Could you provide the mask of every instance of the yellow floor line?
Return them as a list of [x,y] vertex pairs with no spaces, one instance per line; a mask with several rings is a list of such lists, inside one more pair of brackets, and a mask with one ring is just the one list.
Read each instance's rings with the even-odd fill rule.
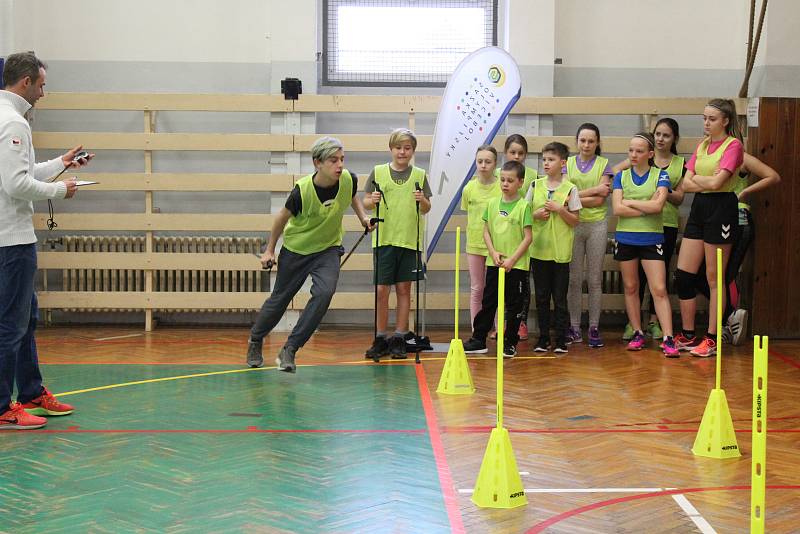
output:
[[[106,390],[145,384],[219,375],[277,369],[274,365],[269,367],[236,369],[230,370],[166,377],[113,384],[59,393],[55,396],[62,397],[76,395],[84,393]],[[332,365],[374,365],[374,362],[366,360],[358,360],[360,361],[338,362]],[[515,360],[534,359],[556,359],[556,356],[519,356],[514,358]],[[413,360],[381,361],[381,365],[390,364],[414,364]],[[332,364],[301,364],[297,367],[311,367],[331,365]],[[495,360],[495,357],[472,357],[468,360]],[[424,358],[424,361],[438,361],[445,360],[445,357],[436,357],[432,358]]]

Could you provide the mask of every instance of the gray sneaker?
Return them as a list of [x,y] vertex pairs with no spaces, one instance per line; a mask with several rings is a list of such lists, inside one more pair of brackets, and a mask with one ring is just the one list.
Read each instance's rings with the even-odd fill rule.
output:
[[262,345],[262,341],[248,340],[247,363],[248,366],[254,368],[263,367]]
[[278,358],[276,358],[277,370],[292,373],[296,372],[295,357],[296,348],[288,346],[284,346],[279,353]]

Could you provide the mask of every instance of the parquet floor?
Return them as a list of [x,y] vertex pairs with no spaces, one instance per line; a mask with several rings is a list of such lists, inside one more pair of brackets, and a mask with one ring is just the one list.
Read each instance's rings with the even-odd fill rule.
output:
[[[473,396],[449,397],[435,393],[445,354],[426,354],[420,367],[408,362],[372,364],[361,359],[372,331],[322,329],[298,355],[299,371],[293,376],[270,369],[244,370],[247,329],[160,329],[147,335],[134,327],[44,328],[38,334],[40,356],[49,388],[78,407],[74,415],[52,420],[43,431],[0,433],[0,532],[420,532],[521,533],[749,532],[752,347],[725,348],[723,382],[743,457],[724,461],[694,457],[690,451],[715,375],[714,361],[688,357],[668,361],[654,349],[628,354],[616,334],[607,333],[607,346],[593,351],[580,344],[563,357],[534,358],[530,348],[521,346],[521,357],[505,363],[505,420],[530,504],[513,510],[479,509],[469,499],[495,417],[495,361],[491,358],[469,359],[477,391]],[[766,532],[800,532],[800,342],[770,343]],[[285,333],[266,339],[264,350],[268,364],[283,344]],[[432,332],[433,341],[449,342],[449,332]]]

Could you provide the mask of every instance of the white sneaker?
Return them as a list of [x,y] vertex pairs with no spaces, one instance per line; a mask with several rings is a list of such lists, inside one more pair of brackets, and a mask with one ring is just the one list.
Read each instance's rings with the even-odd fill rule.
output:
[[743,337],[746,333],[748,313],[746,309],[736,309],[728,318],[727,325],[731,333],[731,344],[735,345],[739,345]]

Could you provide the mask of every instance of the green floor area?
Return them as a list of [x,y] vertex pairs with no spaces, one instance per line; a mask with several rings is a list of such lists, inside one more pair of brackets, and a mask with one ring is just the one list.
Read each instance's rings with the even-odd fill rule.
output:
[[[209,376],[131,386],[63,397],[77,406],[75,415],[52,419],[46,428],[54,433],[8,432],[0,436],[4,453],[0,458],[0,532],[114,532],[137,531],[170,532],[449,532],[449,526],[428,432],[382,433],[299,432],[295,433],[229,432],[248,429],[325,430],[424,430],[426,423],[412,366],[324,366],[300,368],[296,376],[269,370]],[[230,369],[224,366],[46,365],[43,371],[53,392],[64,392],[109,384]],[[100,433],[69,432],[68,428],[105,431]],[[139,432],[104,432],[121,429]]]

